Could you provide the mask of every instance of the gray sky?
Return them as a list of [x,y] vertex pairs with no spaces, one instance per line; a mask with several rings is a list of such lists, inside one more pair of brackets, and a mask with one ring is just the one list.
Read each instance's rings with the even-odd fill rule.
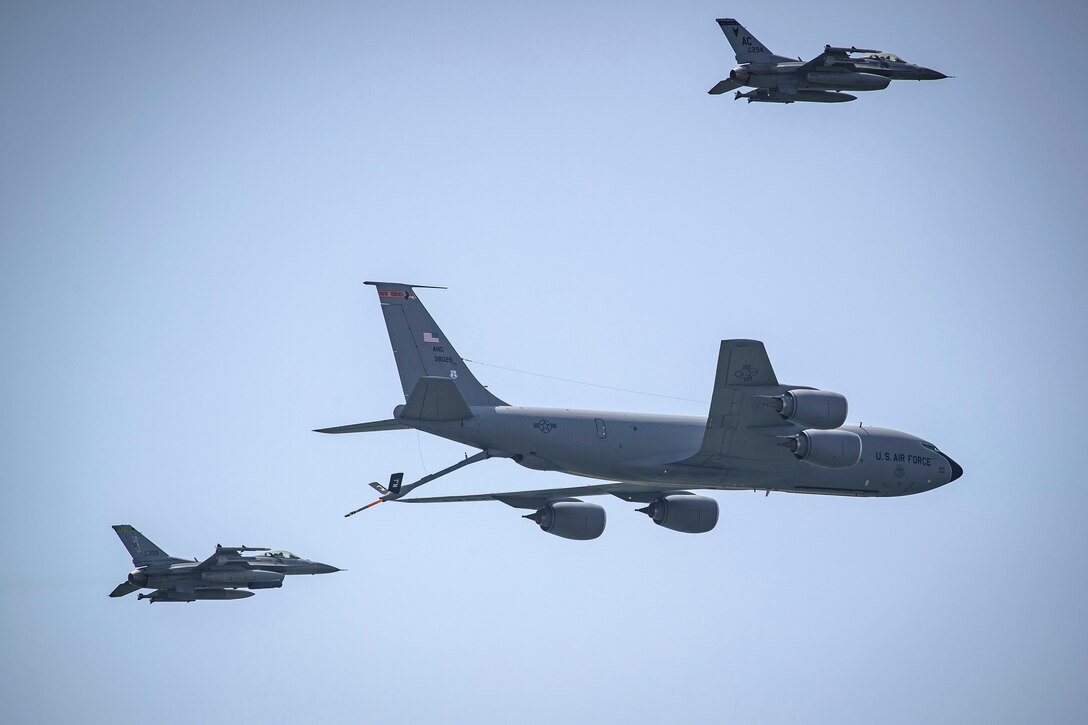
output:
[[[0,3],[0,296],[4,575],[0,593],[0,718],[4,723],[154,721],[550,723],[555,722],[1079,723],[1088,720],[1085,543],[1077,416],[1088,403],[1079,375],[1085,355],[1085,105],[1074,70],[1084,65],[1085,10],[1077,4],[911,3],[685,3],[98,3]],[[852,418],[932,439],[966,468],[961,481],[921,496],[880,500],[722,492],[722,521],[710,535],[686,536],[655,527],[621,501],[607,501],[608,531],[593,543],[546,537],[502,504],[384,507],[345,521],[340,514],[373,498],[365,483],[402,469],[410,480],[461,459],[465,448],[405,431],[349,437],[320,437],[309,429],[386,417],[402,398],[377,301],[365,278],[449,285],[421,296],[465,357],[495,365],[707,402],[720,338],[764,339],[781,380],[844,392]],[[705,94],[735,64],[714,18],[734,15],[778,54],[812,57],[827,43],[883,48],[957,77],[934,83],[901,82],[842,106],[745,104]],[[174,556],[205,557],[216,543],[278,546],[350,569],[236,602],[152,607],[106,596],[132,567],[110,524],[133,523]],[[705,414],[707,404],[622,393],[477,366],[477,375],[504,399],[521,404]],[[431,494],[579,484],[578,479],[490,460],[432,485]]]

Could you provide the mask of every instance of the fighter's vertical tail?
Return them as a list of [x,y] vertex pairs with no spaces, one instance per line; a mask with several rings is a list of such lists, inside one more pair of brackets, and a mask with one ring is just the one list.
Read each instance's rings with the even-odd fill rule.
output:
[[131,556],[134,565],[138,567],[184,561],[168,555],[141,533],[130,525],[114,525],[113,528]]
[[737,62],[741,64],[752,63],[770,63],[793,60],[775,55],[734,19],[728,18],[716,20],[734,50]]
[[365,284],[376,286],[406,400],[415,388],[421,377],[440,377],[452,380],[468,405],[503,406],[507,404],[490,393],[474,376],[414,292],[412,285],[400,283],[369,282]]

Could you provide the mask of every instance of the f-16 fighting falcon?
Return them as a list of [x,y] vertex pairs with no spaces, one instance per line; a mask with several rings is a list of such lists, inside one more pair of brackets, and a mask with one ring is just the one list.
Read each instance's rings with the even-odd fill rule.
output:
[[[779,383],[762,342],[742,339],[721,341],[708,416],[700,417],[512,406],[495,396],[477,380],[416,295],[417,284],[366,282],[376,287],[406,400],[389,419],[317,430],[325,434],[415,429],[478,448],[480,452],[408,485],[400,472],[392,475],[388,486],[372,482],[381,497],[347,516],[388,500],[407,503],[497,501],[532,512],[525,516],[546,532],[569,539],[585,540],[599,537],[605,528],[605,509],[578,497],[606,494],[644,505],[638,509],[662,527],[686,533],[710,532],[718,520],[717,500],[685,489],[755,490],[854,496],[901,496],[930,490],[960,478],[962,468],[930,442],[904,432],[866,426],[846,426],[847,400],[838,393]],[[579,487],[404,499],[412,490],[450,472],[490,458],[507,458],[529,469],[563,472],[607,482]]]
[[885,89],[892,80],[936,80],[948,77],[940,72],[910,63],[895,55],[875,50],[826,46],[824,52],[807,62],[775,55],[734,19],[717,19],[718,23],[735,52],[738,65],[721,81],[708,91],[714,96],[745,86],[755,88],[747,92],[735,91],[734,100],[745,98],[749,102],[789,103],[800,102],[836,103],[856,100],[856,96],[841,91],[868,91]]
[[[217,545],[215,553],[204,561],[182,559],[170,556],[130,525],[116,525],[112,527],[131,555],[135,570],[111,592],[110,597],[121,597],[143,588],[156,589],[148,594],[139,594],[137,599],[148,599],[150,603],[240,599],[253,596],[253,592],[238,589],[281,588],[285,575],[330,573],[340,571],[335,567],[301,558],[287,551],[271,551],[267,548],[249,547],[225,547]],[[267,552],[252,556],[242,556],[246,552]]]

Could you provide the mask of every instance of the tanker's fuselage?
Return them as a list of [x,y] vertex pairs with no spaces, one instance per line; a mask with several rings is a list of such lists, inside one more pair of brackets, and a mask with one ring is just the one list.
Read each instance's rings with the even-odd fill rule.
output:
[[862,438],[863,454],[855,465],[832,469],[799,460],[783,447],[776,460],[739,460],[730,468],[710,468],[678,463],[698,454],[707,428],[707,417],[546,408],[504,406],[472,408],[473,417],[460,421],[438,423],[400,419],[411,427],[506,457],[535,470],[556,471],[592,478],[679,487],[771,490],[861,496],[898,496],[930,490],[955,479],[954,465],[922,439],[896,430],[858,426],[842,427]]

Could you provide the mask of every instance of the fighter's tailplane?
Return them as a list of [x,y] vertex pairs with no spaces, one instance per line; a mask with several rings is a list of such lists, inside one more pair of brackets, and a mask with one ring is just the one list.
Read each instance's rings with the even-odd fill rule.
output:
[[169,556],[161,549],[140,532],[130,525],[114,525],[113,528],[131,556],[133,564],[138,567],[162,565],[187,561],[183,559]]
[[503,406],[507,404],[489,392],[474,376],[417,296],[410,284],[369,281],[365,283],[376,287],[401,380],[404,394],[410,405],[410,397],[421,378],[442,378],[452,382],[466,405]]
[[122,597],[139,590],[137,589],[139,588],[126,581],[118,585],[109,595],[112,598]]
[[718,18],[717,22],[734,50],[737,62],[741,64],[752,63],[769,63],[789,62],[795,59],[775,55],[733,18]]

